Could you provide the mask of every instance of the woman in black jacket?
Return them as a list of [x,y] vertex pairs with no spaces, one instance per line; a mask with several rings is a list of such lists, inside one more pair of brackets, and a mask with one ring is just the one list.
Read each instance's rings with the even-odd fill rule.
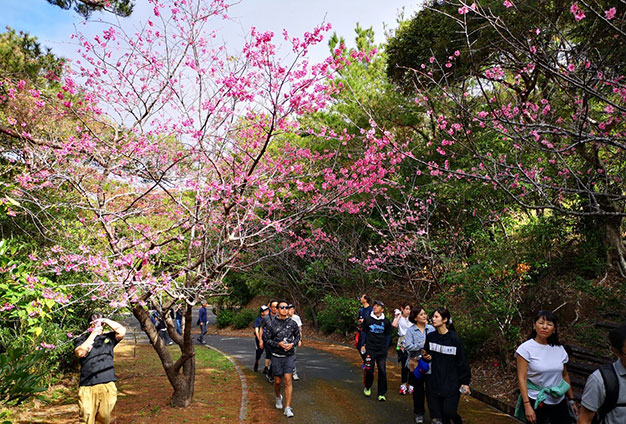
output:
[[460,424],[464,422],[457,412],[461,393],[470,394],[469,386],[471,377],[470,369],[464,354],[463,345],[452,324],[452,319],[449,311],[444,308],[437,308],[432,315],[432,323],[437,331],[429,333],[426,338],[424,359],[431,361],[431,373],[426,380],[426,391],[429,409],[433,424],[447,423],[451,420],[454,424]]

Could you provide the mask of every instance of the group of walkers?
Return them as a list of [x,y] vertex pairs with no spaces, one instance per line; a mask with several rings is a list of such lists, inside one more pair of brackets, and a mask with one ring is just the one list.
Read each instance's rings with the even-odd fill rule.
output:
[[[258,371],[259,363],[265,351],[265,365],[262,372],[273,386],[275,395],[275,408],[282,409],[286,417],[293,417],[294,413],[291,404],[293,393],[293,380],[299,380],[296,368],[296,348],[302,345],[302,322],[300,318],[295,312],[295,306],[284,300],[272,300],[266,305],[262,305],[259,310],[259,315],[254,323],[254,336],[256,347],[256,353],[254,367],[254,372]],[[281,392],[283,384],[285,396],[282,396]]]
[[[457,411],[461,394],[470,394],[471,371],[465,356],[462,342],[455,330],[450,312],[444,308],[436,308],[430,315],[431,324],[424,308],[406,303],[394,311],[394,319],[390,322],[385,315],[385,304],[378,300],[372,302],[368,295],[359,298],[362,305],[358,315],[359,326],[355,344],[363,359],[364,379],[364,395],[370,398],[374,377],[374,369],[378,368],[377,400],[385,402],[387,390],[386,361],[393,327],[398,329],[397,355],[401,368],[401,381],[399,393],[412,395],[414,419],[417,424],[424,422],[426,397],[432,424],[458,424],[463,422]],[[580,403],[576,403],[567,369],[568,355],[558,338],[557,319],[551,311],[542,310],[536,315],[528,340],[521,344],[515,352],[520,393],[515,414],[521,421],[532,424],[626,424],[626,324],[610,332],[609,341],[617,360],[612,364],[606,364],[589,376]]]
[[360,298],[362,306],[358,315],[359,327],[357,333],[356,346],[363,358],[364,384],[363,394],[370,398],[374,379],[375,368],[378,369],[377,397],[378,401],[386,401],[387,386],[386,363],[388,349],[391,343],[392,327],[398,328],[397,356],[401,367],[401,383],[399,391],[402,395],[410,394],[413,398],[413,410],[415,423],[424,423],[426,397],[432,424],[439,424],[451,422],[457,424],[463,422],[457,411],[461,394],[470,394],[469,386],[471,377],[470,369],[464,354],[463,345],[454,328],[450,312],[444,308],[435,309],[431,315],[432,325],[428,323],[428,316],[424,308],[406,303],[396,310],[392,322],[385,315],[385,304],[378,300],[372,302],[369,296],[364,294]]
[[[424,308],[405,304],[396,311],[392,322],[385,315],[385,304],[380,301],[372,302],[367,295],[362,295],[356,345],[363,359],[364,379],[364,395],[370,398],[376,367],[378,371],[377,399],[385,402],[387,390],[386,361],[393,326],[398,328],[397,356],[402,368],[400,394],[412,394],[415,423],[424,423],[426,398],[432,424],[463,423],[457,411],[461,394],[469,394],[470,369],[465,357],[462,343],[454,328],[450,312],[444,308],[437,308],[430,314],[431,324]],[[515,416],[530,424],[622,424],[626,423],[626,324],[609,332],[611,349],[617,359],[614,363],[604,365],[589,376],[579,405],[575,400],[567,368],[569,357],[559,340],[557,319],[552,312],[543,310],[535,317],[529,338],[516,349],[516,356],[520,393]],[[79,396],[80,422],[89,423],[97,422],[108,423],[117,398],[116,379],[113,366],[113,349],[126,334],[124,325],[96,313],[92,314],[88,330],[74,340],[75,352],[81,364]],[[256,350],[254,370],[258,370],[263,351],[266,356],[263,372],[273,384],[278,409],[284,409],[284,416],[294,417],[291,403],[293,392],[292,380],[297,380],[296,363],[296,348],[302,345],[302,323],[293,305],[281,300],[261,306],[254,327]],[[201,326],[201,338],[206,331],[206,303],[203,303],[197,324]],[[283,384],[285,396],[280,395]]]

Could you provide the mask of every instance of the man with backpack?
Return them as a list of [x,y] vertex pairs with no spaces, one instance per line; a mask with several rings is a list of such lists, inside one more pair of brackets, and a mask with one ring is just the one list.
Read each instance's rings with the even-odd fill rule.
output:
[[604,424],[626,424],[626,325],[622,325],[608,333],[612,351],[619,358],[612,364],[604,365],[589,376],[582,396],[580,413],[578,419],[578,424],[589,424],[593,423]]

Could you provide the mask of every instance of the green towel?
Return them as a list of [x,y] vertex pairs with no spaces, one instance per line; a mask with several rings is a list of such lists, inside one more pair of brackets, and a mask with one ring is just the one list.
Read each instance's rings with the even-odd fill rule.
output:
[[[533,409],[536,409],[547,397],[549,395],[557,398],[564,395],[570,389],[570,385],[565,380],[561,380],[558,386],[542,388],[527,380],[527,385],[528,389],[537,390],[538,392],[537,397]],[[526,419],[523,401],[521,394],[520,394],[517,401],[514,416],[526,423]]]

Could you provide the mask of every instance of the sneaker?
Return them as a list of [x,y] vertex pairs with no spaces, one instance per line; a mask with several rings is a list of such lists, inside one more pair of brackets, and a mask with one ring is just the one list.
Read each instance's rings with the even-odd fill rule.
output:
[[296,381],[300,380],[300,378],[297,373],[294,373],[292,377],[293,380]]
[[414,391],[414,387],[411,385],[409,385],[408,388],[408,394],[412,395]]
[[294,415],[293,411],[291,407],[286,407],[284,411],[284,415],[289,418],[294,416]]
[[283,407],[282,401],[283,399],[282,394],[281,396],[276,398],[276,400],[275,405],[276,409],[282,409]]
[[406,395],[407,393],[407,387],[405,385],[401,385],[399,391],[400,394],[402,395]]
[[268,371],[269,371],[267,366],[263,368],[262,373],[262,374],[267,375]]
[[378,401],[386,401],[386,397],[383,395],[379,395],[378,397]]
[[415,415],[415,423],[418,424],[423,424],[424,422],[424,416],[422,415]]
[[442,420],[438,418],[433,418],[431,422],[431,424],[443,424]]
[[371,396],[371,387],[370,389],[366,388],[364,388],[364,392],[363,390],[365,396],[367,397]]

